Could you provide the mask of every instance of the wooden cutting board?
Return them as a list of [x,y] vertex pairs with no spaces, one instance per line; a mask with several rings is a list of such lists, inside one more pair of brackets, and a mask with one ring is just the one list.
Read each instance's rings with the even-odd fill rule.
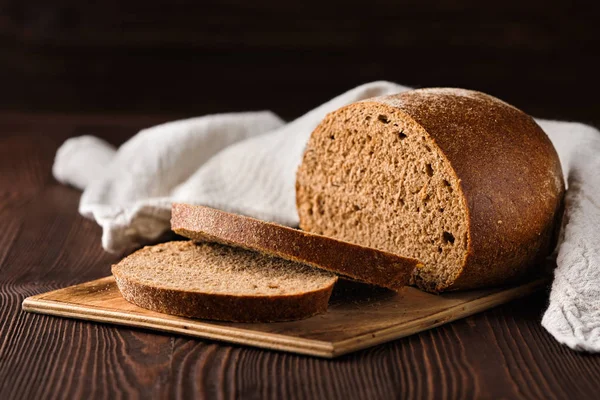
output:
[[532,293],[546,286],[548,282],[547,277],[516,286],[500,288],[459,292],[436,295],[423,292],[411,287],[398,294],[387,290],[344,281],[335,286],[328,313],[299,321],[275,323],[232,323],[201,320],[172,316],[143,309],[127,302],[118,291],[114,278],[112,276],[25,298],[22,306],[25,311],[161,331],[270,349],[331,358],[403,337],[459,319]]

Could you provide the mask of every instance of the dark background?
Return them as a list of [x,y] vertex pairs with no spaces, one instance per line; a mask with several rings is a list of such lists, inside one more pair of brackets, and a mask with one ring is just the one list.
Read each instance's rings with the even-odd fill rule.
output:
[[383,78],[414,87],[451,86],[482,90],[508,101],[535,116],[582,121],[600,126],[600,104],[596,96],[600,89],[599,15],[595,1],[579,6],[571,2],[525,1],[440,1],[430,4],[420,1],[377,0],[350,2],[260,0],[252,1],[181,1],[151,0],[89,2],[78,0],[0,0],[0,110],[159,115],[178,117],[225,111],[271,109],[286,118],[293,118],[336,95],[359,84]]

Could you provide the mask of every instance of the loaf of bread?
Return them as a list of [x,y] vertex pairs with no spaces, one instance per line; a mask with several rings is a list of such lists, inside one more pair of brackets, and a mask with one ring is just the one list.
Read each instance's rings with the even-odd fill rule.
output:
[[329,299],[337,277],[333,274],[301,264],[241,249],[213,243],[194,244],[190,241],[176,241],[143,248],[127,257],[111,268],[120,291],[125,299],[141,307],[167,314],[206,319],[245,322],[265,322],[301,319],[326,311]]
[[176,233],[194,240],[214,242],[256,251],[276,257],[303,263],[313,267],[333,272],[358,281],[391,289],[398,290],[408,284],[414,270],[419,263],[415,259],[403,257],[390,253],[349,243],[240,215],[234,214],[203,206],[175,203],[172,207],[171,227]]
[[554,231],[561,216],[564,183],[558,156],[547,136],[531,117],[503,101],[482,93],[459,89],[435,88],[416,90],[392,96],[374,98],[349,105],[329,114],[312,134],[297,174],[297,204],[301,229],[346,241],[418,259],[426,265],[414,271],[414,283],[422,289],[434,292],[502,284],[520,277],[534,268],[552,250]]

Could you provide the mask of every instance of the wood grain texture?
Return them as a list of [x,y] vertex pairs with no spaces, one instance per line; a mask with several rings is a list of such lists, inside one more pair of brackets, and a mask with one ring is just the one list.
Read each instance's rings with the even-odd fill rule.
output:
[[600,357],[574,352],[558,344],[540,327],[540,319],[547,302],[547,293],[540,293],[428,331],[332,360],[326,360],[133,329],[32,314],[20,310],[24,297],[109,275],[109,265],[119,257],[104,253],[100,247],[100,228],[76,214],[79,192],[52,181],[50,170],[56,148],[67,137],[82,133],[96,134],[118,145],[140,128],[166,120],[169,116],[141,117],[44,115],[12,113],[0,115],[0,227],[0,399],[40,398],[141,398],[188,397],[225,399],[242,398],[291,399],[336,398],[351,399],[384,398],[433,399],[478,398],[527,398],[572,399],[596,398],[599,390]]
[[126,301],[120,293],[114,278],[110,276],[25,298],[22,310],[37,313],[154,330],[270,349],[328,358],[336,357],[430,329],[531,294],[548,286],[549,278],[543,278],[511,287],[476,290],[436,295],[410,287],[398,293],[347,281],[338,282],[327,312],[307,319],[276,323],[237,323],[200,320],[163,314],[138,307]]

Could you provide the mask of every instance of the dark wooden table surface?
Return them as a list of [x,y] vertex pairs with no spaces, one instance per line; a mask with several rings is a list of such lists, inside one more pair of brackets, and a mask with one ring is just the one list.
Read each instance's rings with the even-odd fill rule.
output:
[[600,357],[575,352],[557,343],[540,327],[540,319],[547,302],[547,291],[429,331],[333,360],[326,360],[192,339],[139,330],[31,314],[21,311],[21,302],[27,296],[108,275],[110,266],[118,257],[103,252],[100,245],[100,227],[76,213],[80,194],[77,190],[57,184],[50,174],[55,150],[67,137],[92,133],[118,145],[139,129],[165,120],[170,117],[5,113],[0,117],[0,399],[45,398],[128,398],[138,394],[141,398],[192,396],[210,398],[334,398],[355,399],[378,398],[539,398],[554,399],[597,398],[599,389]]

